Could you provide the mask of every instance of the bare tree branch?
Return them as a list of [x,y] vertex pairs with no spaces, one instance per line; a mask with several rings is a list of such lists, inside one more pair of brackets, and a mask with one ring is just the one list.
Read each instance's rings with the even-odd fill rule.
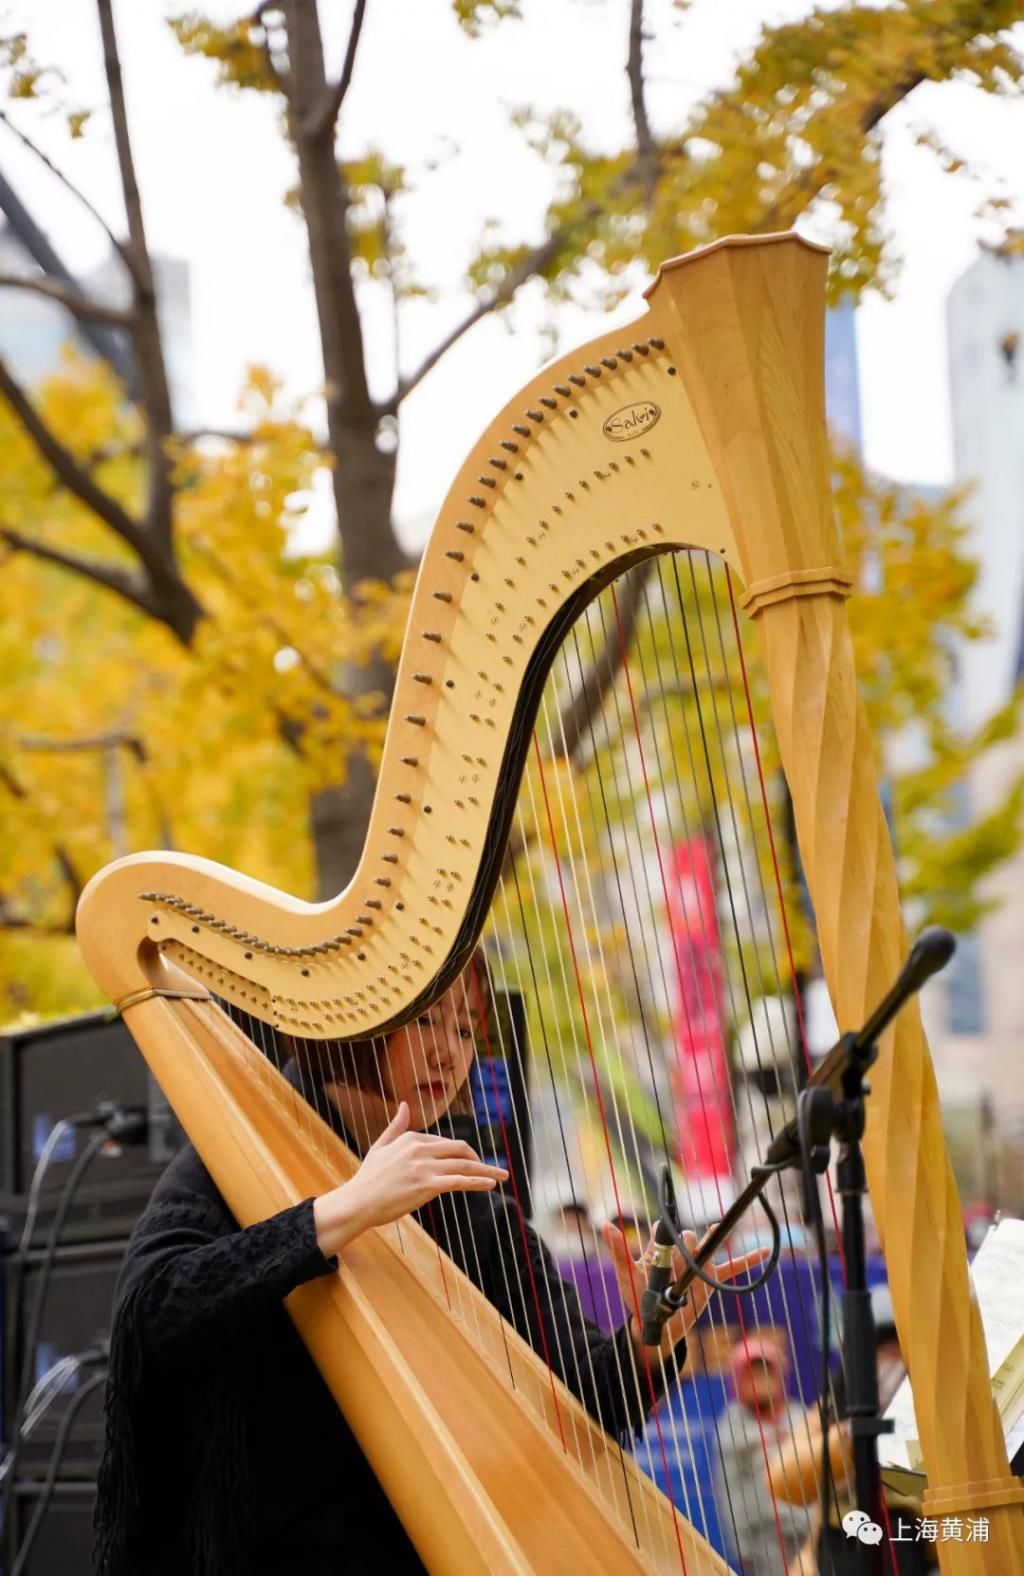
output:
[[[832,178],[833,170],[826,162],[822,161],[799,172],[762,216],[758,223],[758,229],[763,233],[790,226],[819,194]],[[888,113],[897,106],[928,78],[926,73],[917,71],[902,79],[882,88],[869,105],[861,121],[862,130],[867,134],[876,129]]]
[[22,143],[58,180],[92,216],[104,231],[113,247],[125,264],[134,279],[135,275],[134,261],[129,249],[115,234],[97,208],[33,140],[12,121],[5,111],[0,108],[0,120]]
[[592,723],[616,677],[633,635],[644,597],[650,566],[650,561],[638,565],[623,576],[616,600],[616,618],[603,647],[595,656],[591,667],[562,713],[554,754],[579,765],[587,753],[586,745],[591,742]]
[[94,319],[115,327],[129,329],[132,321],[131,314],[121,309],[90,299],[53,281],[40,277],[26,277],[5,274],[0,276],[0,287],[25,290],[50,299],[63,306],[77,318]]
[[142,740],[135,735],[117,731],[99,735],[91,735],[74,738],[60,739],[42,735],[23,734],[15,736],[15,742],[18,749],[31,753],[83,753],[121,748],[128,749],[140,761],[146,760],[146,751]]
[[356,54],[365,16],[366,0],[357,0],[340,78],[324,95],[308,117],[303,129],[310,137],[321,137],[333,130],[352,79]]
[[[553,234],[526,254],[517,266],[509,271],[501,282],[469,312],[427,356],[414,372],[401,381],[394,395],[378,409],[381,415],[393,415],[402,401],[417,387],[447,353],[466,333],[491,312],[510,301],[521,286],[548,265],[565,243],[570,230],[566,227]],[[581,223],[598,212],[597,205],[592,205],[577,222]]]
[[645,39],[643,30],[644,0],[631,0],[629,43],[627,68],[638,155],[637,162],[646,198],[649,204],[653,202],[658,178],[658,156],[647,113],[643,67],[643,48]]
[[146,580],[119,566],[71,553],[24,536],[15,529],[0,524],[0,538],[11,550],[24,553],[82,576],[116,594],[150,616],[161,618],[160,610]]
[[[54,858],[70,890],[71,900],[69,919],[69,928],[73,927],[73,918],[83,887],[83,882],[72,859],[66,848],[61,843],[54,841],[53,846]],[[32,797],[28,789],[21,783],[8,765],[0,761],[0,786],[4,787],[14,799],[23,804],[31,804]],[[5,906],[4,900],[0,900],[0,907]]]
[[0,392],[10,405],[28,434],[61,483],[127,543],[144,557],[147,547],[142,529],[117,500],[98,485],[48,426],[0,358]]
[[149,538],[165,550],[170,548],[173,523],[173,464],[166,442],[174,428],[166,366],[157,315],[155,284],[130,139],[111,0],[96,0],[103,46],[104,68],[109,92],[115,142],[128,227],[135,286],[135,310],[132,321],[132,338],[146,418],[148,479],[147,526]]

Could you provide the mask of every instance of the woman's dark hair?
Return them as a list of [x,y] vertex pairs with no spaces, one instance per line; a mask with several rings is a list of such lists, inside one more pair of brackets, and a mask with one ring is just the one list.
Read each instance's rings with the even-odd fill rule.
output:
[[[386,1042],[385,1037],[376,1037],[368,1040],[331,1042],[323,1048],[322,1065],[337,1081],[375,1092],[380,1088],[379,1062]],[[478,944],[460,976],[449,989],[460,999],[462,991],[474,1021],[477,1052],[487,1052],[494,1039],[494,991],[489,968],[483,948]]]

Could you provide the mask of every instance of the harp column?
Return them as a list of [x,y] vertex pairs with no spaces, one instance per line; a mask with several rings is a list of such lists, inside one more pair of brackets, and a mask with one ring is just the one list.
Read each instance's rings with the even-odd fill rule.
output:
[[[851,637],[844,606],[850,579],[843,571],[830,494],[822,367],[826,251],[793,235],[728,241],[663,270],[655,290],[669,297],[675,324],[672,347],[696,410],[732,518],[747,612],[756,622],[770,686],[776,734],[794,808],[799,845],[815,912],[823,968],[841,1027],[856,1027],[889,987],[906,955],[894,856],[878,791],[873,745],[857,686]],[[913,1383],[919,1433],[929,1482],[924,1515],[988,1518],[988,1543],[938,1542],[945,1576],[977,1576],[994,1571],[1024,1574],[1024,1489],[1011,1473],[992,1392],[980,1315],[970,1287],[958,1194],[944,1140],[936,1081],[916,1003],[909,1005],[884,1038],[872,1082],[864,1147],[873,1210],[886,1255],[897,1327]]]

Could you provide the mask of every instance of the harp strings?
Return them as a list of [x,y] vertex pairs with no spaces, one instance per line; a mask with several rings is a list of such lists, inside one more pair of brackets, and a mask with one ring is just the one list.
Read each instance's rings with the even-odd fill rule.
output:
[[[697,776],[697,758],[702,758],[709,789],[718,848],[727,854],[731,842],[734,857],[722,859],[722,884],[735,941],[733,967],[725,971],[731,1018],[738,1023],[740,1001],[746,1008],[759,1067],[783,1068],[795,1090],[795,1078],[791,1070],[792,1054],[780,1059],[771,1016],[759,1008],[767,990],[763,964],[755,952],[754,963],[747,963],[742,942],[743,929],[749,935],[755,932],[758,918],[745,860],[738,861],[738,876],[734,879],[735,853],[755,842],[756,828],[747,772],[747,751],[743,748],[732,685],[723,685],[713,660],[713,645],[701,604],[693,554],[689,561],[690,603],[697,627],[691,632],[678,562],[671,566],[679,624],[683,630],[690,687],[697,704],[696,730],[701,740],[696,748],[688,719],[684,728],[692,776]],[[646,802],[649,826],[658,856],[658,876],[652,884],[662,889],[659,902],[645,867],[641,866],[647,886],[647,910],[653,926],[664,922],[664,906],[667,901],[666,861],[661,851],[658,820],[654,812],[646,764],[635,696],[630,697],[632,740],[620,698],[616,693],[602,712],[606,727],[612,709],[616,710],[618,740],[637,743],[633,751],[623,748],[619,752],[625,764],[633,806]],[[752,861],[760,893],[761,925],[767,927],[771,943],[769,951],[777,993],[781,996],[780,951],[774,936],[775,920],[758,859]],[[790,1342],[796,1350],[798,1328],[806,1343],[809,1333],[808,1309],[801,1298],[794,1307],[786,1297],[783,1312]],[[664,671],[657,641],[651,641],[659,683],[652,687],[649,674],[641,671],[646,698],[659,702],[667,720]],[[714,597],[708,614],[720,659],[726,660],[726,647],[718,598]],[[711,756],[717,751],[720,764],[730,759],[732,770],[725,773],[724,803],[719,805]],[[669,605],[664,568],[659,564],[658,590],[663,619]],[[746,823],[742,831],[733,780],[737,774],[742,785]],[[609,614],[599,603],[595,616],[605,642],[609,639]],[[602,1120],[606,1136],[610,1126],[620,1127],[613,1094],[611,1118]],[[775,1127],[766,1101],[761,1128],[766,1128],[769,1140]],[[597,774],[607,820],[606,774]],[[704,1094],[700,1089],[701,1120],[710,1122]],[[678,686],[681,682],[678,654],[670,647]],[[645,599],[645,618],[651,623],[653,594]],[[766,1035],[771,1056],[767,1062],[762,1052],[761,1037]],[[754,1117],[752,1089],[746,1085],[746,1100]],[[630,958],[634,957],[629,924],[625,928]],[[546,724],[548,755],[552,755],[550,723]],[[595,623],[593,615],[587,624],[592,646]],[[705,555],[705,569],[711,590],[711,564]],[[627,694],[631,686],[628,657],[625,668]],[[728,713],[719,700],[719,693],[723,688],[727,699]],[[658,758],[659,778],[665,778],[664,763]],[[650,930],[640,927],[645,949]],[[782,1199],[783,1218],[788,1218],[788,1200]],[[740,1310],[741,1338],[745,1339],[745,1321]],[[746,723],[754,737],[753,718],[750,714]],[[686,794],[679,794],[680,806],[685,812]],[[611,617],[618,621],[612,593]],[[659,1108],[659,1124],[664,1134],[664,1117]],[[785,911],[780,902],[779,920],[784,923]],[[693,1209],[693,1220],[700,1219],[699,1209]],[[702,691],[711,698],[706,709]],[[641,648],[640,663],[642,671],[645,661]],[[685,836],[692,835],[684,820]],[[731,728],[731,741],[727,743],[727,728]],[[704,916],[698,912],[698,920],[703,926]],[[659,755],[655,730],[655,755]],[[588,791],[593,798],[592,784],[588,782]],[[739,974],[738,990],[733,973]],[[678,774],[678,760],[672,766]],[[735,1090],[730,1094],[735,1106]]]
[[[643,937],[657,936],[663,927],[668,906],[666,865],[648,772],[629,657],[625,649],[620,612],[612,588],[610,617],[607,609],[599,605],[596,612],[602,645],[606,650],[609,640],[617,641],[629,708],[623,707],[620,693],[614,695],[617,739],[629,742],[634,748],[620,751],[624,760],[636,845],[641,848],[646,834],[653,840],[658,871],[653,877],[650,860],[639,860],[644,879],[646,915],[638,902],[637,908],[643,919],[639,929]],[[645,959],[650,979],[658,981],[665,999],[669,999],[669,986],[665,975],[663,950],[655,947],[655,968]],[[698,1416],[704,1430],[710,1427],[720,1448],[718,1417],[702,1415],[705,1407],[698,1405]],[[698,1068],[698,1091],[701,1108],[700,1117],[706,1129],[710,1126],[703,1084]],[[667,1417],[678,1448],[678,1424],[681,1416],[685,1427],[687,1416],[672,1408]],[[684,981],[677,977],[678,994],[689,1032],[689,1009]],[[726,1514],[735,1527],[735,1509],[732,1499],[732,1486],[726,1483]],[[694,1224],[701,1220],[701,1207],[691,1198],[686,1213]],[[724,1314],[713,1305],[706,1316],[711,1324],[724,1319]],[[660,698],[642,675],[645,690],[654,706]],[[663,1161],[671,1159],[662,1121]],[[678,955],[672,946],[677,976],[680,971]],[[666,781],[658,760],[658,782]],[[702,1514],[707,1514],[703,1498],[699,1502]],[[660,1434],[657,1441],[658,1453],[663,1449]],[[632,932],[627,923],[626,934],[631,943]],[[664,702],[664,689],[662,685],[660,699]],[[689,1196],[688,1178],[684,1189]]]
[[[543,750],[538,728],[534,733],[533,748],[541,794],[541,841],[546,831],[557,882],[558,906],[564,920],[569,966],[562,976],[568,1010],[578,1009],[592,1082],[592,1089],[618,1224],[624,1230],[624,1214],[619,1179],[613,1153],[612,1126],[620,1156],[628,1156],[628,1133],[633,1125],[624,1122],[613,1084],[607,1101],[596,1059],[596,1035],[606,1047],[610,1042],[611,1015],[606,1018],[599,978],[607,985],[603,949],[597,945],[599,985],[588,992],[584,985],[582,957],[584,938],[599,938],[600,918],[595,906],[586,858],[579,859],[579,870],[566,871],[559,849],[559,842],[569,851],[566,863],[572,864],[573,841],[583,841],[577,795],[571,796],[576,819],[570,820],[560,777],[550,791],[544,764],[545,753],[551,757],[553,744],[548,697],[542,702]],[[667,1380],[659,1353],[643,1362],[642,1376],[633,1370],[633,1382],[642,1411],[656,1400],[654,1369],[659,1368],[662,1388]],[[626,1304],[639,1329],[639,1284],[632,1277]],[[663,1470],[668,1478],[669,1468],[660,1417],[655,1417],[655,1427]],[[575,924],[569,900],[570,889],[575,897]],[[553,807],[557,803],[560,824],[556,827]]]
[[[496,888],[485,942],[498,986],[523,1000],[529,1022],[524,1044],[515,1021],[482,1010],[482,984],[471,967],[454,989],[460,1012],[476,1020],[482,1040],[476,1077],[491,1109],[468,1108],[474,1149],[509,1166],[513,1201],[519,1205],[514,1157],[534,1150],[534,1203],[543,1202],[545,1175],[581,1202],[594,1187],[595,1132],[603,1187],[620,1230],[634,1209],[647,1232],[658,1165],[679,1158],[666,1050],[682,1028],[678,1057],[697,1041],[692,973],[699,966],[666,931],[673,905],[706,959],[714,957],[717,925],[720,1002],[734,1033],[745,1022],[760,1086],[776,1074],[786,1092],[785,1120],[795,1110],[800,1052],[809,1066],[780,857],[772,829],[770,796],[730,573],[707,553],[689,552],[653,560],[629,631],[619,592],[611,585],[568,633],[540,707],[513,824],[511,848]],[[369,1081],[383,1108],[391,1099],[379,1057],[360,1059],[348,1043],[281,1039],[262,1020],[249,1020],[250,1038],[275,1066],[295,1056],[310,1103],[294,1088],[285,1097],[289,1119],[325,1162],[329,1157],[330,1083]],[[680,1509],[709,1537],[710,1486],[700,1481],[701,1451],[720,1447],[730,1424],[699,1385],[687,1406],[660,1406],[638,1455],[663,1480],[678,1484]],[[503,1295],[517,1325],[537,1331],[541,1356],[581,1394],[598,1390],[591,1351],[564,1351],[557,1342],[571,1291],[559,1280],[538,1286],[526,1253],[500,1254]],[[452,1259],[483,1285],[479,1246],[460,1208],[435,1205],[426,1211],[437,1246],[438,1285],[454,1317],[479,1334],[480,1305],[445,1268]],[[622,1441],[596,1465],[571,1409],[562,1408],[552,1379],[552,1414],[561,1445],[627,1506],[638,1547],[650,1538],[649,1500],[633,1491]],[[563,707],[608,650],[616,651],[620,672],[572,745],[582,760],[572,768]],[[724,1088],[733,1132],[747,1128],[758,1156],[778,1128],[778,1115],[749,1078]],[[576,1217],[578,1276],[596,1290],[607,1327],[620,1318],[598,1246]],[[716,913],[689,888],[674,858],[679,841],[691,848],[703,839],[714,852]],[[776,1295],[791,1351],[812,1349],[816,1338],[818,1287],[805,1296]],[[643,1411],[668,1380],[661,1357],[636,1365],[616,1353],[618,1385]],[[531,1122],[514,1101],[504,1110],[494,1060],[511,1067],[528,1060],[532,1084]],[[728,1311],[714,1297],[691,1344],[691,1366],[730,1337]],[[718,1110],[698,1064],[690,1118],[713,1150]],[[706,1224],[717,1211],[685,1172],[679,1188],[685,1223]],[[717,1516],[735,1534],[749,1483],[726,1483]],[[484,1205],[495,1233],[517,1229],[518,1212],[491,1194]],[[417,1020],[407,1030],[425,1060],[436,1053],[437,1022]],[[355,1102],[345,1122],[363,1152],[374,1136]],[[768,1009],[771,996],[794,1001],[797,1028]],[[779,1179],[772,1186],[782,1220],[791,1227],[792,1199]],[[739,1344],[746,1347],[752,1323],[738,1299]],[[498,1312],[510,1386],[516,1387],[515,1366]],[[808,1437],[805,1421],[793,1411],[789,1433]],[[719,1212],[725,1203],[717,1176],[713,1201]],[[403,1252],[402,1223],[389,1228]],[[614,1438],[613,1419],[598,1418]]]

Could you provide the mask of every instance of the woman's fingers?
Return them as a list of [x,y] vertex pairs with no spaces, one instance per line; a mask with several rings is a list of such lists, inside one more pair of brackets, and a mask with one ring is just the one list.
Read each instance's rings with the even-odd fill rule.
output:
[[496,1187],[501,1177],[493,1175],[467,1174],[446,1174],[436,1178],[434,1190],[437,1193],[452,1191],[489,1191]]
[[439,1158],[478,1161],[480,1155],[465,1141],[446,1138],[431,1134],[418,1135],[420,1142],[419,1146],[431,1155]]
[[510,1173],[505,1167],[493,1165],[476,1159],[471,1160],[457,1158],[449,1161],[441,1160],[437,1165],[437,1173],[444,1176],[453,1175],[469,1175],[489,1177],[496,1181],[505,1181]]

